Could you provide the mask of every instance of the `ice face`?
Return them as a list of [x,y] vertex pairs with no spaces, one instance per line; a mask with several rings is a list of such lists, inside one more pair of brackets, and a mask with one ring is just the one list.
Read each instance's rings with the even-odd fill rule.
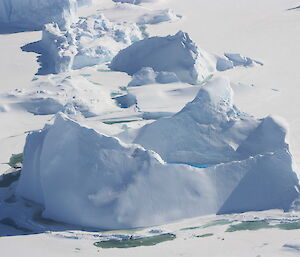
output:
[[17,190],[17,194],[45,206],[43,216],[56,220],[82,226],[115,229],[147,226],[161,224],[183,218],[215,213],[223,213],[280,208],[287,209],[297,196],[298,179],[292,169],[292,163],[291,156],[286,148],[272,153],[263,154],[240,161],[236,161],[200,169],[189,165],[177,164],[166,164],[157,153],[145,149],[136,145],[126,145],[116,138],[107,136],[69,119],[64,114],[58,114],[53,125],[46,126],[43,130],[31,133],[27,138],[24,154],[25,161]]
[[2,0],[0,3],[0,26],[8,27],[22,28],[26,30],[41,30],[45,24],[52,22],[56,23],[63,29],[68,28],[71,24],[77,20],[77,4],[76,0],[53,0],[49,1],[43,0],[36,0],[32,1],[28,0]]

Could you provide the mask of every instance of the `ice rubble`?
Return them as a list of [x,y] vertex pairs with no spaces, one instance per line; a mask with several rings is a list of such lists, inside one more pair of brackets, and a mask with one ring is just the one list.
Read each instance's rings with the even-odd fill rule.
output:
[[128,86],[139,86],[144,85],[158,83],[165,84],[172,83],[180,81],[179,80],[177,76],[174,72],[165,72],[167,71],[156,72],[150,67],[145,67],[138,71],[137,73],[133,74],[132,80],[129,82]]
[[230,86],[229,80],[225,78],[217,78],[200,89],[195,99],[184,107],[180,112],[169,118],[164,118],[147,125],[141,129],[135,141],[137,143],[160,154],[163,159],[168,162],[192,163],[205,164],[213,164],[243,159],[268,152],[275,152],[283,149],[287,149],[286,136],[286,130],[277,119],[270,117],[260,120],[242,113],[233,105],[233,92]]
[[190,38],[188,34],[180,31],[176,35],[164,37],[154,37],[145,39],[137,42],[119,52],[113,59],[110,66],[113,70],[125,72],[132,75],[145,67],[150,67],[157,72],[173,72],[176,74],[180,81],[195,84],[199,81],[203,80],[215,70],[215,64],[210,55],[196,46]]
[[41,43],[44,51],[48,52],[49,62],[49,66],[53,67],[53,73],[59,73],[75,69],[79,69],[86,66],[91,66],[108,62],[122,49],[143,38],[142,33],[136,24],[132,23],[115,23],[111,22],[102,15],[86,17],[84,18],[80,18],[78,22],[71,25],[71,27],[67,30],[62,30],[55,24],[47,24],[44,29]]
[[225,53],[223,57],[217,56],[216,57],[216,69],[219,71],[223,71],[234,68],[235,67],[241,66],[246,67],[251,67],[255,65],[262,65],[264,64],[260,62],[252,59],[248,57],[245,57],[240,54],[234,53]]
[[110,91],[104,88],[90,82],[82,76],[53,76],[41,81],[36,81],[31,89],[18,89],[11,92],[8,96],[15,99],[14,105],[19,106],[27,111],[36,115],[42,115],[55,114],[60,111],[82,114],[85,117],[89,117],[102,114],[106,112],[111,111],[117,108],[110,96]]
[[252,157],[242,161],[237,161],[204,169],[200,169],[185,165],[164,163],[156,153],[144,149],[136,145],[125,145],[115,138],[106,136],[71,120],[64,115],[59,114],[53,125],[46,126],[43,130],[31,133],[27,138],[24,154],[25,158],[24,166],[17,190],[17,194],[45,206],[43,216],[56,220],[83,226],[113,229],[145,226],[166,223],[177,219],[212,213],[270,209],[271,208],[282,208],[287,209],[291,203],[297,196],[298,180],[291,167],[291,157],[286,148],[273,153],[269,153]]
[[57,23],[62,29],[69,27],[71,23],[76,22],[77,18],[77,4],[76,0],[53,0],[49,1],[45,0],[0,0],[0,25],[6,28],[10,27],[21,28],[28,30],[38,30],[42,29],[43,25],[48,23],[53,22]]

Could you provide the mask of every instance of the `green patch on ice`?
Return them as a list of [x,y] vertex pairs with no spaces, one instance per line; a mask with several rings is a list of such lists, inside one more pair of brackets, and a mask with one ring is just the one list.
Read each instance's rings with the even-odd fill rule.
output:
[[220,219],[222,220],[218,220],[212,221],[200,227],[205,228],[221,225],[225,225],[230,224],[234,221],[232,221],[224,219]]
[[300,229],[300,222],[291,222],[287,223],[283,223],[276,225],[275,226],[275,227],[280,229],[283,230],[293,230]]
[[198,238],[203,238],[210,237],[214,235],[213,233],[207,233],[205,234],[195,236]]
[[31,81],[37,81],[39,79],[37,77],[33,77]]
[[105,69],[97,69],[98,72],[115,72],[113,70]]
[[212,74],[209,75],[202,80],[203,81],[199,81],[195,84],[198,85],[204,85],[205,84],[212,79],[214,75]]
[[144,246],[151,246],[156,245],[163,242],[174,240],[176,237],[175,235],[170,233],[165,233],[167,234],[163,234],[155,236],[139,238],[134,239],[134,238],[125,239],[119,240],[114,240],[102,241],[94,243],[95,247],[106,248],[128,248]]
[[232,224],[230,223],[234,222],[229,220],[223,219],[219,220],[216,220],[212,221],[200,226],[196,226],[192,227],[182,228],[181,231],[190,230],[205,228],[216,226],[223,225]]
[[120,96],[124,94],[123,92],[112,92],[111,95],[112,98],[117,97],[115,96]]
[[20,164],[23,164],[23,153],[19,153],[21,154],[14,154],[11,156],[8,164],[13,168],[15,168],[19,167]]
[[81,76],[86,77],[90,77],[92,75],[90,74],[80,74]]
[[139,121],[139,119],[135,119],[131,120],[124,120],[110,121],[103,121],[103,123],[108,125],[119,124],[132,122]]
[[238,224],[230,225],[226,232],[231,232],[242,231],[246,230],[253,231],[263,229],[272,228],[272,226],[267,222],[262,220],[260,221],[244,221]]

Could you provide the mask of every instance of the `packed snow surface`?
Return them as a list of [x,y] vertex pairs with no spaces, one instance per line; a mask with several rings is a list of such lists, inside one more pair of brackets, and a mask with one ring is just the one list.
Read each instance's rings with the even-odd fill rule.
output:
[[158,72],[172,72],[176,74],[180,81],[195,84],[198,82],[203,80],[212,73],[215,69],[213,61],[210,55],[196,46],[194,42],[190,38],[188,34],[181,31],[172,36],[162,37],[151,37],[135,43],[119,52],[113,59],[110,66],[114,71],[122,71],[132,75],[145,67],[149,67]]
[[77,18],[77,0],[9,0],[2,0],[0,3],[0,26],[4,29],[14,28],[18,29],[33,30],[38,30],[42,29],[43,25],[53,22],[57,23],[61,28],[65,28],[70,27],[71,23],[76,22]]

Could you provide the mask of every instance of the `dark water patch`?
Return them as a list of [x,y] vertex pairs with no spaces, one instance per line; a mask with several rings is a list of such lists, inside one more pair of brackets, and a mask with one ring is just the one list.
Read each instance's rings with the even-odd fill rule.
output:
[[141,120],[135,119],[131,120],[125,120],[111,121],[103,121],[104,124],[111,125],[116,124],[127,123],[132,122],[139,121]]
[[198,238],[203,238],[210,237],[214,235],[213,233],[207,233],[205,234],[194,236]]
[[153,246],[163,242],[174,240],[176,237],[175,235],[170,233],[165,233],[167,234],[163,234],[155,236],[139,238],[133,239],[135,238],[130,237],[129,239],[115,240],[102,241],[94,243],[95,247],[106,248],[130,248],[144,246]]

